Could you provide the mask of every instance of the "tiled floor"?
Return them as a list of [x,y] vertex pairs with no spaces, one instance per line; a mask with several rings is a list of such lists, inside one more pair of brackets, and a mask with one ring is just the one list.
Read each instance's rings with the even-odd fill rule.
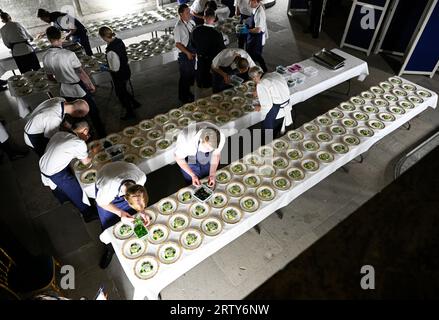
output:
[[[272,215],[261,224],[261,235],[251,230],[212,256],[170,285],[162,293],[163,299],[242,299],[338,224],[385,186],[393,179],[393,165],[401,154],[439,126],[439,111],[429,109],[412,121],[412,130],[400,129],[384,139],[368,152],[362,164],[352,162],[345,167],[347,171],[339,170],[297,199],[283,210],[285,216],[283,221]],[[99,269],[98,263],[103,247],[98,238],[100,230],[98,221],[85,225],[71,204],[58,205],[49,190],[41,186],[36,156],[30,154],[26,158],[13,162],[5,161],[0,165],[1,185],[0,200],[4,205],[0,219],[14,231],[19,239],[35,253],[43,251],[55,254],[63,264],[70,264],[76,267],[76,289],[65,294],[76,299],[82,296],[93,297],[99,286],[105,284],[111,299],[129,299],[132,295],[132,288],[115,257],[107,271]],[[275,6],[267,10],[270,31],[270,36],[265,49],[265,57],[271,71],[279,64],[290,64],[307,58],[322,47],[331,48],[338,46],[344,22],[335,15],[326,20],[323,33],[319,39],[312,39],[310,35],[301,33],[307,19],[303,16],[294,17],[291,23],[286,14],[287,0],[278,0]],[[136,111],[139,119],[145,119],[178,106],[177,95],[178,69],[176,62],[150,69],[132,78],[138,100],[144,105]],[[183,187],[183,181],[176,166],[168,166],[149,175],[147,184],[153,203]],[[354,50],[344,49],[369,63],[370,76],[363,82],[352,81],[351,95],[356,94],[396,73],[382,56],[367,56]],[[298,124],[311,120],[346,99],[345,95],[333,92],[326,92],[297,106]],[[120,108],[114,96],[109,97],[109,88],[100,87],[96,95],[96,99],[109,132],[116,132],[130,124],[119,121]],[[23,120],[16,120],[7,108],[9,97],[4,92],[0,97],[0,117],[7,119],[9,130],[16,141],[22,143]],[[407,76],[408,79],[428,88],[439,91],[439,78],[437,74],[433,79],[420,76]],[[344,92],[346,85],[341,85],[334,90]]]

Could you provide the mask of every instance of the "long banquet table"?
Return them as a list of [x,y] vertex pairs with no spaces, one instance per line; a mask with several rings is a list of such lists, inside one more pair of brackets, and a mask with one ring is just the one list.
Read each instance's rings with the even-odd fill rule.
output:
[[[376,143],[421,113],[429,107],[436,108],[438,100],[437,94],[401,78],[392,77],[407,84],[414,85],[417,89],[429,93],[430,97],[419,103],[414,103],[414,107],[405,109],[403,114],[394,114],[394,122],[385,122],[385,129],[373,129],[374,135],[370,137],[366,137],[356,134],[354,129],[347,128],[346,134],[355,135],[359,138],[359,144],[349,146],[348,152],[344,154],[334,153],[334,160],[330,163],[320,162],[319,169],[313,172],[302,169],[305,173],[304,179],[300,181],[291,180],[286,173],[289,168],[301,168],[301,160],[290,161],[288,168],[278,170],[276,176],[283,176],[291,181],[291,187],[284,191],[276,191],[276,197],[271,201],[266,202],[260,201],[260,206],[258,210],[252,213],[244,213],[243,217],[237,224],[225,224],[221,233],[213,237],[205,236],[201,245],[196,250],[187,250],[183,249],[180,258],[171,265],[160,263],[157,272],[152,278],[145,280],[138,278],[134,272],[135,260],[126,258],[122,253],[122,249],[125,242],[116,238],[113,233],[113,227],[107,229],[99,236],[102,242],[112,244],[123,269],[134,288],[133,299],[157,299],[161,290],[207,258],[258,224],[276,211],[288,205],[295,199],[341,167],[370,149]],[[290,148],[302,150],[304,158],[316,160],[316,152],[305,151],[299,143],[291,140],[288,133],[280,139],[288,144]],[[157,203],[147,208],[157,213],[158,217],[155,223],[166,224],[169,217],[159,213]],[[355,110],[348,111],[341,109],[342,103],[339,107],[331,110],[325,115],[329,116],[331,111],[343,112],[345,117],[354,116],[354,112],[363,107],[354,104]],[[320,150],[330,150],[331,143],[346,141],[334,134],[334,140],[326,143],[320,142]],[[144,256],[156,256],[158,246],[148,242]],[[305,128],[308,124],[294,131],[303,133],[303,141],[314,137],[313,133],[308,132]],[[180,233],[172,231],[167,241],[179,243]],[[379,106],[379,112],[389,112],[390,108],[397,106],[397,102],[390,102],[389,106]],[[189,205],[179,204],[176,213],[188,213]],[[317,118],[314,122],[321,131],[329,132],[329,127],[318,123]],[[192,218],[190,228],[199,228],[200,220]],[[220,217],[220,209],[211,208],[210,216]],[[244,196],[256,196],[254,188],[248,188]],[[226,193],[224,185],[219,184],[214,192]],[[232,205],[239,208],[239,201],[231,198],[227,206]],[[283,156],[287,158],[285,151],[275,151],[273,156]],[[231,182],[243,181],[242,176],[235,175]],[[263,184],[271,185],[272,178],[263,178]],[[398,96],[398,109],[404,109],[399,103],[406,98]],[[379,119],[376,113],[368,114],[371,120]],[[358,127],[367,127],[365,122],[358,120]],[[178,203],[177,193],[165,199],[173,198]],[[249,167],[249,172],[255,173],[256,167]],[[278,140],[274,140],[271,146],[273,147]],[[339,121],[334,118],[334,123]],[[366,105],[374,102],[370,101]]]

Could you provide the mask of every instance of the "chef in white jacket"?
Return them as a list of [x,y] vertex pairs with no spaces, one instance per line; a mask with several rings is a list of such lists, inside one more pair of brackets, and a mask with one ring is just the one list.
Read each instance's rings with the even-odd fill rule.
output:
[[259,100],[260,106],[257,106],[256,111],[263,112],[266,116],[263,125],[263,129],[268,130],[273,130],[273,136],[276,137],[281,133],[285,132],[285,128],[293,123],[292,114],[291,116],[292,107],[290,101],[290,91],[287,82],[282,75],[276,72],[264,74],[263,70],[259,67],[254,67],[250,69],[249,74],[250,78],[256,83],[256,92]]
[[66,114],[76,118],[83,118],[89,113],[89,107],[86,101],[81,99],[71,102],[66,102],[65,99],[57,97],[47,100],[42,103],[28,116],[28,120],[24,129],[24,139],[26,144],[36,152],[39,157],[43,155],[50,138],[57,132],[58,132],[61,124]]

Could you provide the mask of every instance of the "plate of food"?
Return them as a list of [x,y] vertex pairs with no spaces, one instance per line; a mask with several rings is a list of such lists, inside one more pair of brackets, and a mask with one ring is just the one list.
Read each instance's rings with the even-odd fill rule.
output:
[[136,148],[140,148],[145,146],[147,142],[147,140],[145,138],[141,137],[135,137],[131,139],[131,145]]
[[162,126],[168,122],[169,122],[169,117],[167,115],[161,114],[159,115],[158,115],[154,117],[154,121],[157,125]]
[[299,132],[301,131],[292,130],[287,133],[288,140],[289,138],[292,141],[300,141],[304,139],[303,133]]
[[167,226],[166,226],[162,224],[153,224],[149,229],[148,240],[150,243],[155,244],[159,244],[164,242],[168,239],[170,232],[170,231]]
[[136,276],[141,279],[144,280],[150,279],[154,277],[157,273],[159,269],[159,263],[156,258],[155,258],[151,256],[146,256],[141,258],[135,263],[134,270]]
[[416,95],[423,99],[428,98],[430,98],[432,96],[431,92],[424,90],[421,89],[416,91]]
[[134,127],[127,127],[127,128],[123,130],[123,134],[127,137],[133,137],[139,133],[139,129],[138,129]]
[[213,194],[209,202],[212,207],[217,208],[222,208],[227,205],[228,201],[228,199],[226,195],[224,193],[220,192],[217,192]]
[[294,149],[288,149],[286,152],[286,154],[289,159],[294,161],[299,160],[303,157],[303,153],[300,150],[296,149],[292,148]]
[[207,114],[200,112],[193,112],[191,116],[193,120],[198,122],[201,121],[206,120],[208,116],[207,115]]
[[163,127],[163,132],[168,133],[172,131],[177,129],[178,127],[178,125],[174,123],[171,122],[166,124]]
[[415,107],[413,103],[409,101],[399,101],[397,104],[397,105],[405,110],[412,109]]
[[181,127],[186,127],[192,122],[191,118],[187,117],[183,117],[178,120],[178,125]]
[[259,155],[263,157],[263,158],[268,157],[272,157],[274,154],[274,152],[273,148],[267,146],[263,146],[258,149],[258,151]]
[[414,104],[420,104],[424,102],[425,101],[421,98],[417,96],[410,96],[406,98],[408,99],[407,100]]
[[264,186],[259,187],[256,191],[256,194],[259,199],[263,201],[271,201],[275,198],[276,194],[273,188],[264,185]]
[[353,146],[361,144],[360,143],[360,139],[359,141],[358,137],[351,135],[347,135],[343,137],[343,142],[347,144],[349,146]]
[[386,94],[382,96],[388,100],[392,102],[394,102],[398,101],[398,98],[396,97],[406,97],[409,93],[410,91],[408,92],[404,90],[400,89],[395,89],[391,91],[395,98],[392,98],[392,100],[390,100],[386,98]]
[[233,109],[229,111],[229,116],[230,114],[231,119],[236,119],[242,117],[243,113],[241,110],[235,109]]
[[352,115],[353,118],[357,121],[365,121],[369,120],[369,116],[365,113],[363,112],[354,112]]
[[239,222],[242,218],[243,214],[242,214],[241,210],[236,207],[232,206],[228,206],[221,211],[221,217],[224,222],[228,224],[235,224]]
[[194,192],[192,188],[187,187],[180,190],[177,195],[177,198],[180,203],[185,204],[191,203],[193,200],[193,194]]
[[228,185],[226,190],[228,195],[232,196],[233,197],[240,197],[244,194],[245,190],[246,190],[244,185],[241,183],[237,182],[233,182]]
[[130,163],[135,164],[137,165],[140,161],[141,160],[140,157],[135,154],[128,154],[124,156],[124,161]]
[[161,150],[161,151],[165,150],[171,146],[172,142],[170,140],[166,139],[161,139],[156,142],[156,146],[157,150]]
[[289,163],[289,162],[286,158],[282,157],[275,157],[272,162],[273,167],[277,169],[284,169],[288,167]]
[[318,124],[324,126],[328,126],[332,124],[333,122],[331,118],[326,116],[318,116],[316,120]]
[[213,106],[208,108],[207,107],[206,113],[211,116],[215,116],[219,114],[220,112],[219,108]]
[[224,114],[220,114],[222,115],[219,115],[215,117],[215,121],[220,125],[222,125],[229,122],[231,120],[229,116]]
[[134,259],[138,258],[144,254],[147,248],[147,243],[144,241],[140,239],[132,239],[126,241],[123,246],[122,252],[125,257],[129,259]]
[[365,127],[359,127],[361,128],[357,128],[355,132],[358,136],[363,137],[370,137],[374,136],[374,131],[372,129]]
[[346,129],[344,127],[337,125],[335,125],[330,127],[330,130],[333,135],[342,135],[346,133]]
[[224,184],[228,183],[231,179],[232,177],[230,172],[224,169],[222,170],[217,171],[216,178],[216,182],[220,184]]
[[351,103],[355,105],[363,105],[365,104],[365,100],[363,98],[359,97],[352,97],[350,100]]
[[307,140],[302,143],[303,150],[313,152],[318,150],[320,146],[319,145],[318,143],[312,140]]
[[178,206],[177,202],[174,199],[170,198],[165,198],[158,202],[157,207],[160,213],[164,215],[168,215],[173,214],[176,210]]
[[319,168],[319,164],[314,160],[310,159],[306,159],[301,162],[301,167],[307,171],[314,172],[318,170]]
[[213,94],[210,98],[212,102],[217,103],[219,103],[223,101],[224,99],[222,95],[218,94]]
[[339,104],[339,109],[341,109],[343,111],[354,111],[356,108],[353,104],[346,102]]
[[203,99],[199,99],[194,103],[199,107],[206,107],[208,105],[209,101],[207,99],[201,98]]
[[125,240],[133,236],[134,234],[134,228],[133,224],[129,223],[125,223],[121,221],[120,222],[116,224],[113,228],[113,233],[116,238],[121,240]]
[[265,166],[261,166],[256,172],[261,176],[267,178],[271,178],[275,176],[276,174],[276,169],[274,168],[270,165],[263,165]]
[[242,107],[246,101],[245,98],[239,97],[233,97],[231,100],[233,104],[238,105],[236,106]]
[[347,118],[345,118],[341,120],[342,125],[348,128],[354,128],[358,126],[358,122],[356,120]]
[[75,171],[83,171],[87,169],[91,168],[92,164],[92,162],[91,161],[88,165],[84,165],[81,160],[77,160],[76,162],[75,160],[74,167],[73,165]]
[[272,143],[274,149],[279,152],[285,151],[289,148],[289,144],[285,141],[281,139],[276,139],[278,140],[274,140]]
[[111,134],[107,136],[106,139],[108,141],[113,145],[115,145],[121,142],[122,140],[122,136],[118,134]]
[[399,85],[402,84],[402,80],[396,77],[391,77],[387,80],[391,83],[395,85]]
[[264,164],[264,163],[263,159],[259,156],[255,154],[250,154],[250,155],[245,156],[243,160],[246,165],[259,167],[260,166]]
[[262,181],[260,177],[258,175],[254,174],[247,174],[247,175],[243,177],[243,182],[246,186],[250,188],[254,188],[258,187],[261,183]]
[[221,233],[223,226],[220,220],[214,217],[204,219],[201,223],[201,228],[202,232],[208,236],[215,236]]
[[158,248],[157,255],[160,261],[161,262],[165,264],[170,264],[174,263],[180,258],[182,251],[180,245],[174,242],[167,242],[163,244]]
[[221,103],[220,104],[220,108],[226,111],[228,111],[232,109],[233,109],[233,104],[230,102],[223,102]]
[[168,220],[168,225],[170,229],[176,232],[180,232],[187,228],[190,224],[190,217],[185,214],[181,213],[176,213],[172,215],[171,215]]
[[304,124],[303,127],[307,132],[311,133],[315,133],[319,131],[319,127],[318,126],[311,123],[306,123],[308,124]]
[[272,182],[272,185],[277,189],[283,191],[288,190],[291,186],[291,182],[286,178],[282,176],[277,176],[279,177],[274,178]]
[[396,118],[393,114],[385,112],[382,112],[378,114],[378,118],[383,121],[386,122],[392,122],[396,120]]
[[375,114],[379,113],[379,109],[375,106],[367,105],[360,108],[365,112],[371,114]]
[[155,141],[163,138],[163,134],[162,131],[158,130],[152,130],[148,132],[147,137],[150,140]]
[[255,197],[251,196],[244,196],[240,201],[240,206],[243,211],[250,212],[255,212],[259,207],[259,202]]
[[379,107],[385,107],[389,106],[389,102],[386,100],[381,98],[377,98],[372,101],[374,105],[378,106]]
[[361,93],[360,96],[364,99],[368,99],[370,100],[375,98],[376,97],[374,93],[367,91],[365,91]]
[[379,85],[380,87],[386,91],[389,91],[393,89],[395,87],[392,84],[386,81],[382,82]]
[[370,91],[374,93],[376,95],[381,95],[385,93],[384,89],[383,89],[380,87],[376,86],[372,86],[370,89]]
[[405,114],[406,111],[402,108],[398,106],[392,106],[388,108],[388,111],[393,114],[400,115]]
[[195,229],[188,229],[183,232],[180,237],[180,243],[182,247],[188,250],[193,250],[199,247],[201,244],[203,240],[203,236],[201,232],[199,230]]
[[247,174],[248,169],[246,165],[244,163],[238,162],[236,162],[230,165],[230,171],[235,175],[239,175],[237,176],[244,175],[246,172]]
[[[152,224],[157,220],[157,216],[156,212],[151,209],[145,209],[143,213],[147,216],[149,217],[149,223],[145,226],[148,226]],[[133,216],[134,218],[138,218],[143,219],[140,213],[138,213]]]
[[382,122],[378,120],[371,120],[367,122],[367,124],[370,128],[374,129],[378,129],[381,130],[385,128],[385,124]]
[[96,182],[97,169],[89,169],[81,174],[80,179],[83,184],[92,184]]
[[330,162],[334,161],[334,156],[330,153],[326,151],[321,151],[317,153],[317,159],[322,162],[325,163],[332,163]]
[[196,219],[202,219],[208,216],[210,212],[210,206],[205,203],[194,203],[190,208],[190,210],[189,210],[192,217]]
[[287,172],[287,176],[293,180],[294,181],[300,181],[304,179],[305,177],[305,173],[300,169],[295,167],[290,169]]
[[342,119],[344,117],[344,113],[338,110],[332,110],[328,112],[329,116],[334,119]]
[[155,154],[156,153],[156,149],[154,147],[150,146],[146,146],[142,148],[141,148],[139,152],[140,157],[147,159],[152,158]]
[[349,152],[349,147],[346,145],[342,143],[335,143],[331,145],[331,148],[335,153],[340,154],[347,154],[345,153]]
[[397,102],[398,100],[397,96],[395,94],[396,94],[402,92],[401,90],[393,90],[392,93],[395,93],[393,94],[389,93],[385,93],[383,96],[384,99],[390,102]]
[[178,109],[173,109],[168,112],[169,117],[175,120],[176,120],[182,117],[183,116],[183,112]]
[[18,96],[24,96],[29,94],[32,93],[33,89],[31,88],[33,87],[26,86],[22,87],[17,90]]
[[191,113],[195,111],[196,107],[197,106],[193,103],[188,103],[182,106],[182,110],[186,113]]

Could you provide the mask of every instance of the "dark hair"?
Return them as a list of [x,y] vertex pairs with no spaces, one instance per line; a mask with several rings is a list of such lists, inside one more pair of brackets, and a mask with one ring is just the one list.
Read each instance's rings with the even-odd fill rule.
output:
[[189,8],[187,4],[181,4],[180,6],[179,4],[178,10],[178,14],[182,14],[185,10],[187,8]]
[[208,8],[212,9],[216,11],[218,8],[216,1],[207,1],[205,7],[205,9],[209,9]]
[[249,67],[249,63],[247,59],[240,57],[238,57],[236,62],[237,64],[238,69],[242,70],[243,69],[248,69]]
[[112,38],[116,36],[116,35],[113,30],[109,27],[108,26],[104,26],[100,28],[98,32],[101,37]]
[[0,18],[3,20],[7,20],[11,19],[10,15],[6,12],[5,12],[0,9]]
[[48,10],[43,9],[39,8],[41,9],[38,9],[37,13],[37,17],[40,18],[48,17],[50,16],[50,12],[46,11]]
[[204,13],[204,17],[210,18],[214,18],[216,17],[215,10],[214,10],[211,8],[207,8]]
[[61,31],[57,28],[53,26],[50,27],[46,29],[46,34],[49,41],[57,40],[61,39]]
[[86,119],[84,118],[75,118],[69,114],[65,114],[65,115],[61,124],[61,128],[59,128],[63,131],[72,132],[77,129],[84,126],[84,123],[87,123],[88,127],[89,125]]

